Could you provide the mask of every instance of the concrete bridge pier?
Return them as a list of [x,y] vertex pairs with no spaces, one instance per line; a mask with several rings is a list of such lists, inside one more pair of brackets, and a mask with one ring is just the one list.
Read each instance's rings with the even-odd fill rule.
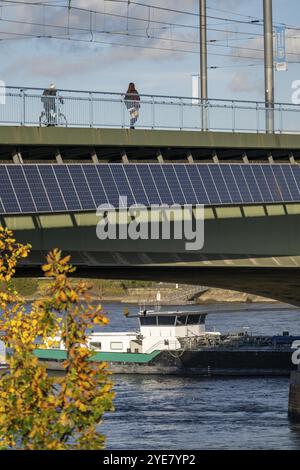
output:
[[293,371],[291,374],[290,390],[289,395],[289,405],[288,409],[289,417],[300,422],[300,366],[298,366],[298,371]]

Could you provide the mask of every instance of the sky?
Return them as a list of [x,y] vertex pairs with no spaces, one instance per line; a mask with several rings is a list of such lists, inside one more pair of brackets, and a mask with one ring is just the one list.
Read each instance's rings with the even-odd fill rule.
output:
[[[1,79],[9,86],[44,88],[54,81],[57,88],[121,92],[126,91],[129,82],[134,81],[141,94],[192,96],[192,75],[199,73],[199,0],[113,0],[71,0],[71,9],[67,9],[70,1],[60,0],[0,0],[0,29]],[[207,0],[208,32],[209,98],[264,101],[264,84],[262,23],[249,23],[255,19],[262,20],[264,0]],[[288,72],[275,72],[275,101],[291,103],[292,82],[300,79],[300,0],[273,0],[274,25],[287,24]],[[191,13],[186,14],[153,8],[154,6]]]

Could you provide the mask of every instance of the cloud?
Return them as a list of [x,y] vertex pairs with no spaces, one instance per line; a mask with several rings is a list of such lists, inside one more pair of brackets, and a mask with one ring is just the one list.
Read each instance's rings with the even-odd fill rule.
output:
[[[264,41],[263,37],[258,37],[257,39],[244,41],[240,48],[232,48],[230,53],[237,55],[237,54],[241,57],[246,57],[251,59],[264,58]],[[287,60],[292,62],[299,61],[300,57],[300,32],[292,29],[286,28],[286,42]],[[274,60],[276,60],[276,41],[274,37]]]
[[24,58],[14,62],[5,69],[5,74],[15,74],[22,70],[22,75],[25,76],[45,77],[58,78],[62,76],[73,76],[75,74],[81,75],[83,70],[91,71],[96,68],[96,61],[91,61],[89,57],[83,58],[79,61],[72,61],[66,62],[63,58],[53,54],[49,54],[47,55],[36,55],[28,59]]
[[252,73],[250,76],[248,72],[242,71],[237,71],[233,76],[229,85],[230,91],[237,93],[263,93],[263,83],[256,78]]
[[[106,0],[78,0],[72,4],[78,8],[91,9],[101,13],[91,14],[80,10],[72,9],[69,17],[67,8],[38,5],[19,5],[12,8],[2,7],[2,20],[17,20],[21,22],[28,21],[35,24],[13,23],[2,21],[2,31],[38,35],[60,36],[61,40],[42,39],[18,41],[7,41],[7,50],[11,51],[12,60],[6,69],[3,64],[2,74],[8,74],[21,69],[27,76],[42,77],[50,75],[54,77],[80,75],[84,69],[91,70],[99,70],[99,66],[103,67],[116,66],[122,67],[122,64],[147,62],[152,63],[171,61],[180,61],[184,64],[186,60],[192,58],[197,66],[198,60],[197,54],[193,55],[175,50],[188,50],[198,52],[199,33],[197,29],[169,27],[169,23],[188,24],[198,28],[198,17],[183,15],[162,10],[151,9],[131,4],[128,9],[127,2],[123,3]],[[254,59],[264,55],[247,49],[263,49],[263,39],[259,38],[254,40],[216,43],[208,48],[211,53],[237,56]],[[248,0],[212,0],[207,4],[211,8],[218,8],[225,11],[215,11],[208,9],[208,16],[228,16],[226,10],[251,14]],[[199,0],[163,0],[138,0],[138,2],[198,13]],[[233,76],[229,89],[242,91],[254,90],[259,87],[242,72]],[[287,49],[299,56],[290,56],[289,59],[295,60],[300,57],[300,32],[288,30]],[[209,39],[227,39],[228,34],[216,31],[209,31]],[[232,31],[254,31],[244,25],[231,25]],[[237,59],[228,57],[220,60],[229,64],[237,62]],[[32,44],[32,51],[24,58],[27,43]],[[211,65],[218,65],[217,56],[211,55],[210,61]],[[68,30],[68,24],[74,28],[85,28],[88,32]],[[153,21],[160,21],[167,24],[148,24],[148,14]],[[239,48],[220,48],[221,44],[226,45],[233,44]],[[229,28],[227,24],[214,27],[221,30]],[[138,20],[126,19],[127,11],[129,16],[138,18]],[[69,1],[65,0],[60,4],[66,7]],[[30,0],[39,5],[41,0]],[[210,19],[209,24],[215,24],[216,20]],[[176,40],[191,41],[184,44]],[[124,18],[109,15],[124,15]],[[262,0],[256,0],[260,6]],[[237,64],[248,62],[241,60]],[[165,52],[160,49],[171,49]],[[60,29],[52,25],[60,25]],[[68,42],[68,38],[75,39]],[[229,38],[235,37],[232,33]],[[144,36],[139,38],[134,35]],[[127,32],[134,36],[128,36]]]
[[[127,4],[102,0],[79,0],[74,4],[80,9],[72,9],[69,16],[67,8],[44,6],[39,4],[41,0],[33,0],[37,5],[26,6],[18,4],[17,8],[3,9],[2,20],[2,37],[4,31],[38,36],[42,38],[33,40],[33,50],[40,53],[24,59],[22,52],[22,44],[28,44],[28,39],[18,42],[21,46],[14,55],[15,60],[1,73],[8,74],[21,69],[28,76],[41,77],[50,75],[55,77],[78,74],[82,73],[86,65],[90,70],[100,66],[145,60],[149,61],[184,60],[186,55],[175,50],[180,49],[193,49],[193,45],[187,44],[183,45],[171,39],[197,40],[197,31],[191,34],[191,30],[184,28],[174,31],[166,24],[150,24],[142,19],[148,19],[148,8],[131,5],[128,12]],[[195,23],[194,18],[183,17],[177,13],[151,9],[150,14],[151,19],[165,23],[172,22]],[[198,0],[187,0],[183,8],[181,0],[166,0],[163,5],[166,8],[180,9],[194,11]],[[79,8],[95,10],[101,13],[90,14]],[[44,36],[58,36],[60,40],[42,39]],[[152,5],[161,5],[160,1],[152,0]],[[129,16],[139,18],[135,20],[125,18],[129,11]],[[109,15],[124,15],[124,18]],[[12,50],[12,43],[16,42],[10,41],[9,46]],[[78,28],[87,29],[86,33]],[[54,52],[62,58],[56,58]],[[10,23],[16,20],[20,23]],[[160,49],[170,49],[164,52]],[[67,6],[66,0],[62,5]],[[128,36],[127,32],[135,36]]]

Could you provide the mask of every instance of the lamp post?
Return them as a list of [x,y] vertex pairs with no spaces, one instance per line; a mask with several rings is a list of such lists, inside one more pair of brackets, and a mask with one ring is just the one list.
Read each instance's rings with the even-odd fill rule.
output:
[[272,4],[272,0],[263,0],[264,20],[264,59],[265,81],[265,96],[266,118],[266,133],[274,133],[274,68],[273,45],[273,23]]
[[206,4],[206,0],[199,0],[199,6],[200,28],[200,70],[201,92],[201,98],[202,120],[202,130],[206,131],[208,128],[207,104],[208,94],[207,68],[207,27]]

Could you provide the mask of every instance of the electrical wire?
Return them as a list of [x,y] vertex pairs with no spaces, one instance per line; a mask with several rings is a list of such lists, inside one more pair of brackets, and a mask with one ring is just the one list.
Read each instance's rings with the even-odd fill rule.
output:
[[[149,34],[150,24],[163,25],[158,28],[150,28],[153,29],[168,29],[172,27],[179,28],[191,28],[199,31],[199,26],[166,22],[155,20],[150,18],[150,14],[151,8],[171,12],[193,16],[199,16],[199,14],[191,12],[146,4],[129,0],[104,0],[111,2],[126,3],[128,7],[127,12],[127,16],[109,12],[103,12],[95,10],[78,7],[71,5],[71,0],[68,1],[68,5],[56,5],[59,0],[55,0],[55,5],[49,0],[45,2],[36,2],[12,0],[1,0],[7,6],[28,5],[35,6],[67,8],[69,13],[67,31],[69,36],[70,31],[76,31],[76,35],[88,33],[92,36],[90,40],[69,37],[67,38],[51,34],[26,34],[3,31],[0,34],[15,35],[30,38],[47,38],[59,40],[66,40],[81,42],[87,42],[99,44],[105,44],[113,46],[137,47],[145,49],[152,49],[170,52],[189,53],[198,54],[198,52],[190,50],[148,46],[139,44],[120,43],[95,40],[93,34],[122,35],[135,38],[156,40],[165,42],[169,41],[173,43],[190,44],[198,44],[198,41],[189,41],[184,39],[166,38]],[[262,34],[242,31],[232,31],[212,28],[208,28],[209,31],[220,32],[237,35],[245,35],[248,37],[240,38],[227,38],[209,39],[207,43],[210,46],[225,48],[230,48],[230,50],[259,52],[263,53],[263,49],[258,49],[247,47],[216,43],[238,40],[251,40],[262,38]],[[127,18],[127,28],[126,32],[118,31],[97,31],[92,29],[92,17],[94,13],[120,18]],[[90,29],[70,26],[70,10],[90,12]],[[128,26],[129,19],[134,21],[147,22],[146,36],[131,33]],[[138,6],[142,6],[149,9],[148,18],[149,19],[129,16],[129,4]],[[2,19],[0,21],[4,22],[36,26],[42,26],[46,28],[66,29],[66,26],[56,25],[50,25],[25,21]],[[244,21],[218,17],[214,16],[207,16],[211,19],[225,20],[228,22],[251,25],[258,24],[257,21]],[[244,55],[226,54],[219,54],[210,52],[210,55],[243,59],[262,60],[258,57],[248,57]],[[300,53],[291,52],[287,52],[287,55],[300,56]],[[248,18],[256,18],[249,16],[235,14]],[[300,36],[289,37],[289,38],[300,39]],[[0,38],[0,40],[13,39],[11,38]],[[139,31],[138,27],[132,31]],[[247,66],[255,66],[255,64],[250,64]],[[295,27],[291,28],[295,30],[299,29]]]
[[[159,36],[150,35],[148,31],[145,36],[138,34],[134,34],[129,32],[113,31],[107,31],[103,30],[99,31],[92,29],[92,17],[90,17],[90,29],[79,27],[71,27],[68,22],[67,29],[67,33],[69,34],[71,30],[78,32],[82,32],[90,34],[93,43],[93,34],[104,34],[119,35],[143,39],[150,39],[162,41],[167,42],[187,44],[193,44],[191,45],[199,44],[199,41],[191,41],[182,39],[166,38]],[[217,47],[235,49],[243,51],[243,50],[247,51],[263,53],[263,49],[259,49],[255,48],[240,46],[235,46],[227,44],[217,44],[215,40],[208,40],[206,45],[213,47]],[[32,26],[40,26],[44,27],[57,29],[61,29],[65,30],[67,27],[59,25],[24,21],[18,20],[1,20],[2,22],[13,23]],[[287,52],[287,55],[300,56],[300,53],[291,52]],[[223,41],[227,41],[226,37]]]
[[[174,9],[170,8],[147,4],[142,3],[133,1],[131,1],[131,4],[147,8],[151,8],[162,11],[170,12],[178,14],[182,14],[195,17],[200,17],[199,13]],[[219,17],[208,15],[205,16],[209,19],[223,20],[235,23],[244,24],[254,24],[260,26],[264,26],[262,25],[257,23],[256,21],[262,22],[260,21],[262,20],[255,20],[255,24],[252,20],[245,22],[247,21],[244,21]],[[118,3],[127,3],[127,0],[104,0],[105,2]]]

